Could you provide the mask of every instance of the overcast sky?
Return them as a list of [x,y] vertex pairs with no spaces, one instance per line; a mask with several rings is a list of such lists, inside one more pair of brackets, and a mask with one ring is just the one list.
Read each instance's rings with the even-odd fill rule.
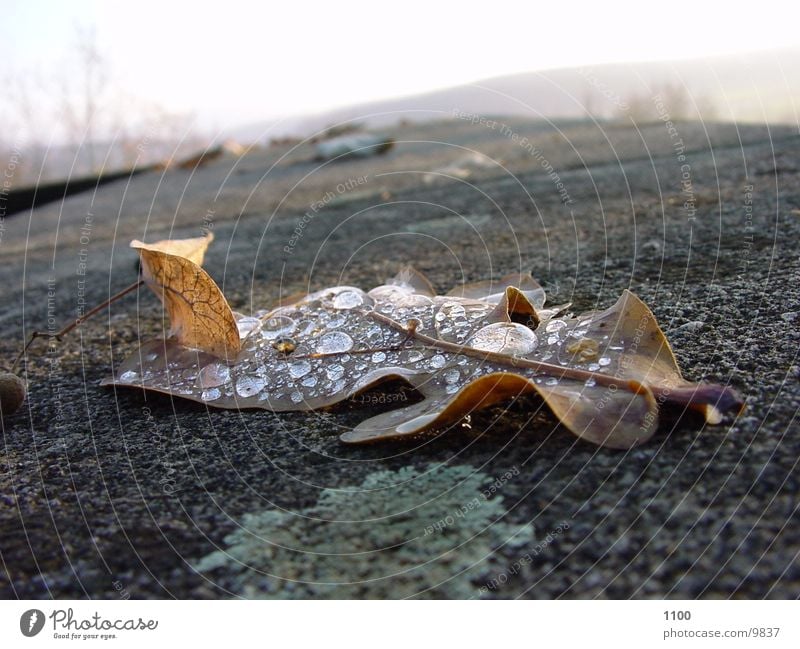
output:
[[81,0],[1,0],[0,78],[36,68],[72,74],[65,68],[76,39],[76,26],[95,28],[99,47],[107,57],[115,78],[131,95],[158,102],[170,110],[194,112],[203,127],[222,128],[278,117],[314,113],[342,105],[419,92],[514,72],[610,62],[680,59],[800,44],[797,3],[766,0],[745,3],[684,1],[630,2],[607,0],[586,3],[524,0],[445,3],[405,1],[392,3],[335,1],[325,3],[217,1],[209,4],[143,0],[116,2]]

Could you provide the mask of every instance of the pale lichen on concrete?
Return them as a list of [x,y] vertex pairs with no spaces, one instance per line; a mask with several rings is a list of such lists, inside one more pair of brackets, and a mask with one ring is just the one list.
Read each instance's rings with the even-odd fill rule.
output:
[[502,520],[506,512],[501,496],[487,497],[495,479],[469,466],[443,467],[431,464],[425,469],[404,468],[398,471],[380,471],[370,474],[353,490],[324,489],[315,506],[292,513],[273,509],[244,515],[240,528],[225,538],[225,547],[202,558],[195,567],[235,595],[250,598],[341,598],[474,597],[485,577],[499,566],[493,552],[502,545],[529,546],[535,543],[532,525],[513,525]]

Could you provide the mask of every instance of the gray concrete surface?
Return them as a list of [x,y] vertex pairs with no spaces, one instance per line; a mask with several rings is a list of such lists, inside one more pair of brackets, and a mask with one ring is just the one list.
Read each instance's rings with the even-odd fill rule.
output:
[[440,289],[521,270],[532,271],[556,301],[573,301],[577,311],[608,305],[627,287],[652,306],[688,378],[734,384],[748,399],[746,413],[715,428],[665,414],[660,432],[649,445],[626,453],[595,448],[567,434],[533,398],[484,412],[450,435],[398,445],[345,447],[336,439],[342,430],[388,407],[386,394],[407,394],[400,385],[321,413],[220,412],[177,399],[98,387],[113,365],[163,329],[161,308],[148,292],[128,297],[55,347],[40,340],[21,369],[30,386],[26,405],[3,423],[0,457],[0,596],[33,598],[404,597],[512,598],[747,597],[796,598],[800,592],[798,508],[798,324],[800,320],[800,138],[791,128],[678,123],[673,137],[663,123],[640,125],[546,124],[515,119],[480,125],[461,119],[391,130],[398,145],[384,157],[316,164],[311,146],[253,151],[197,170],[139,176],[4,220],[0,249],[2,357],[8,366],[29,332],[74,318],[82,299],[88,308],[136,279],[136,265],[128,240],[196,235],[212,225],[217,238],[204,264],[238,311],[266,308],[282,294],[348,282],[368,289],[411,261]]

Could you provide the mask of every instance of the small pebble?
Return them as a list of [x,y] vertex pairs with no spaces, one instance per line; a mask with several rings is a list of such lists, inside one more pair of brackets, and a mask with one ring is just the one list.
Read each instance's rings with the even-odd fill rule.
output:
[[26,389],[24,381],[16,375],[10,373],[2,372],[0,375],[0,416],[5,417],[14,413],[23,404],[26,394]]

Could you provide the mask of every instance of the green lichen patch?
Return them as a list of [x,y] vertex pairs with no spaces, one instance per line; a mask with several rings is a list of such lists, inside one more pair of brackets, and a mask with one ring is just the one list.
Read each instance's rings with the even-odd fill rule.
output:
[[225,547],[200,559],[195,567],[235,595],[250,598],[403,598],[412,597],[467,598],[478,596],[480,583],[504,561],[495,558],[495,550],[501,546],[529,546],[535,542],[532,525],[515,525],[502,521],[505,512],[498,486],[518,475],[518,470],[499,477],[486,475],[468,466],[443,467],[432,465],[421,469],[408,468],[370,473],[356,489],[324,489],[315,506],[295,512],[268,510],[244,515],[239,528],[224,539]]

